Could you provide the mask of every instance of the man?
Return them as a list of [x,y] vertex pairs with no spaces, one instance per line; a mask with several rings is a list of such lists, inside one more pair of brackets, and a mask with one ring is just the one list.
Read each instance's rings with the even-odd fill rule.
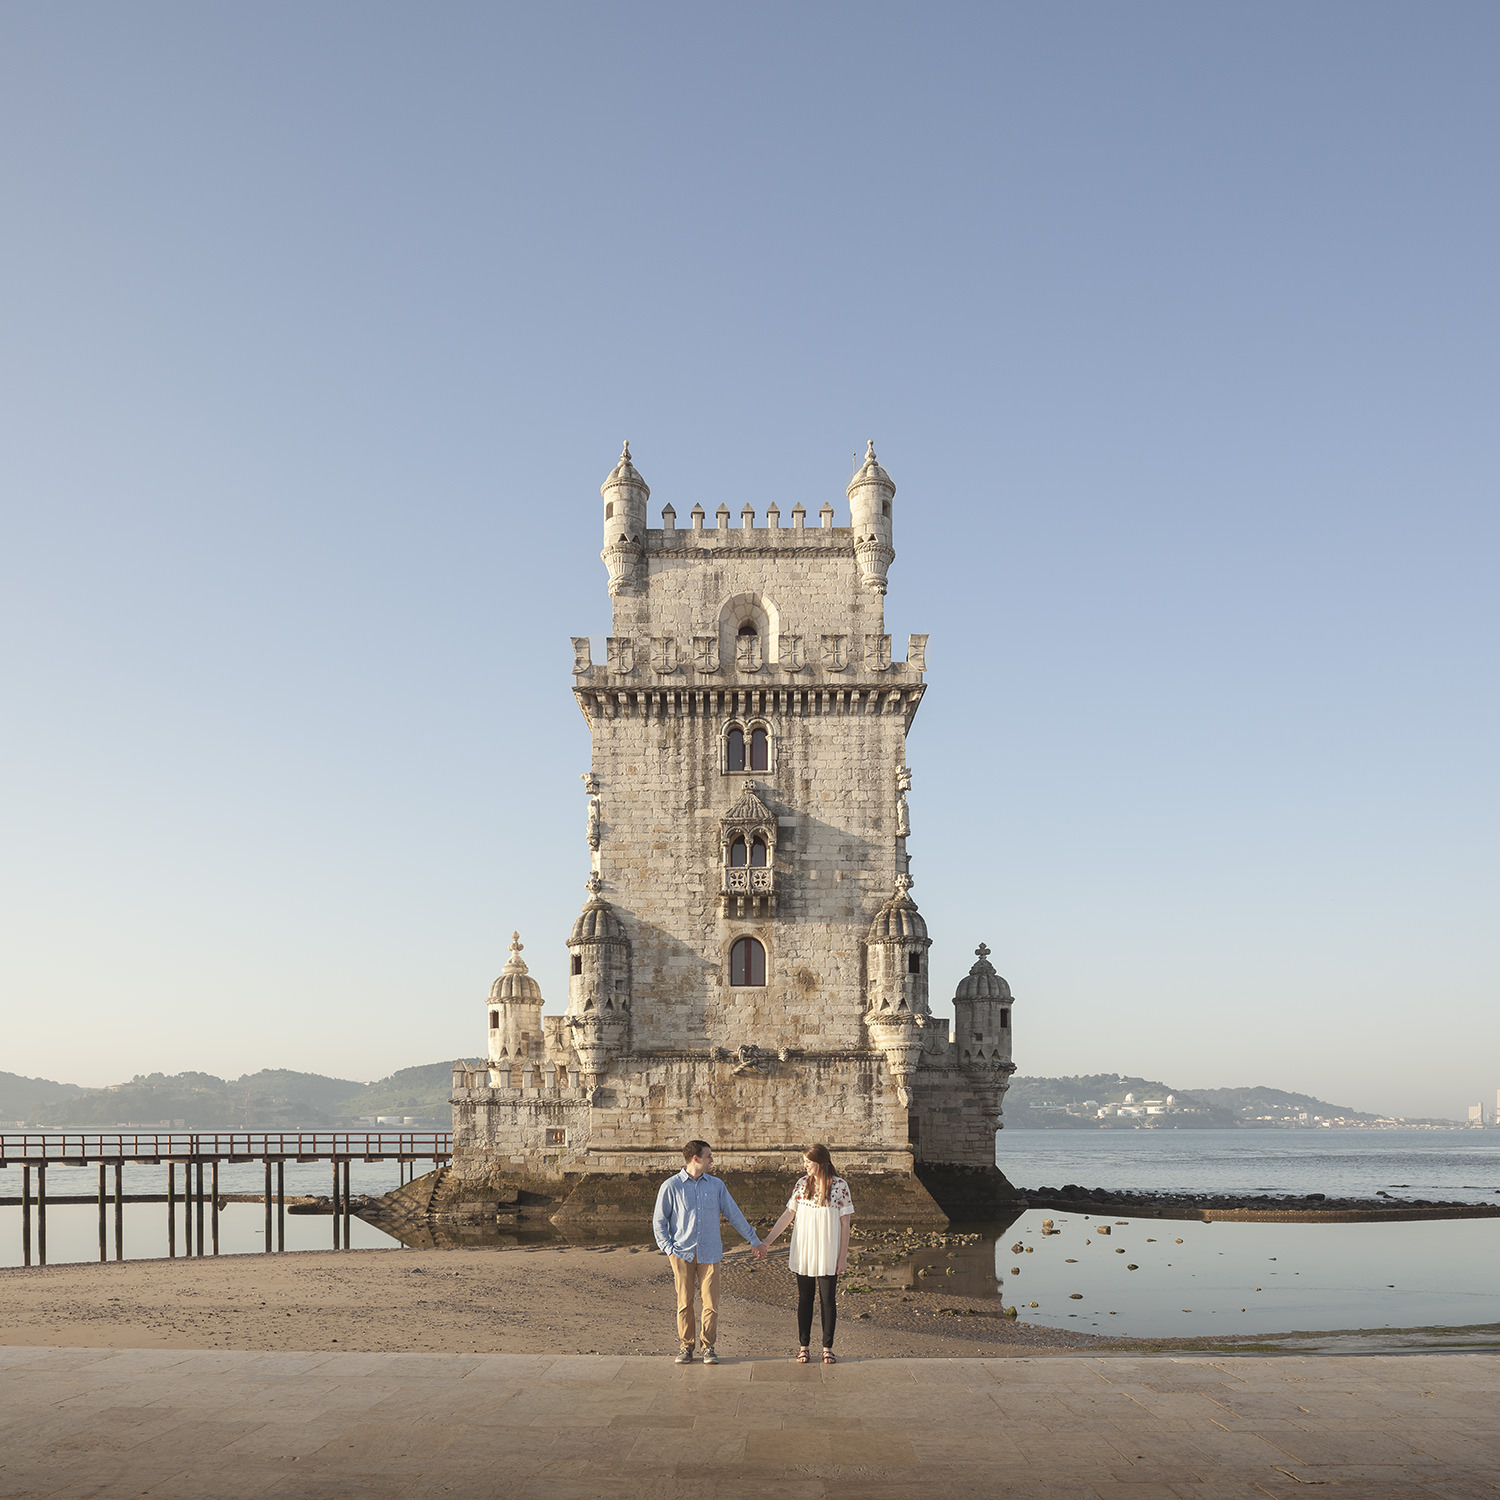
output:
[[675,1363],[690,1364],[695,1358],[695,1299],[702,1297],[701,1335],[703,1364],[717,1365],[716,1345],[718,1272],[723,1253],[720,1230],[720,1215],[727,1216],[740,1234],[750,1243],[758,1260],[766,1255],[758,1236],[719,1179],[707,1173],[713,1162],[712,1149],[703,1140],[692,1140],[683,1145],[684,1168],[661,1185],[656,1202],[653,1224],[657,1244],[670,1259],[677,1297],[677,1317],[680,1348]]

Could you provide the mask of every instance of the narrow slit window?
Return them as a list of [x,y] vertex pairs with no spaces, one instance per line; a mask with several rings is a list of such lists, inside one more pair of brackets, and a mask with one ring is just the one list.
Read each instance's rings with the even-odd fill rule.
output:
[[606,507],[605,516],[606,520],[612,518],[613,512],[613,502],[607,502]]
[[765,985],[765,950],[759,941],[750,937],[742,937],[735,942],[731,950],[730,981],[733,987],[760,987]]
[[1010,1013],[1009,1009],[1003,1009],[1000,1013],[1000,1025],[1001,1029],[1010,1029]]
[[754,771],[764,771],[768,769],[768,736],[765,728],[754,728],[751,733],[750,750],[750,769]]
[[908,972],[911,974],[920,974],[922,971],[920,951],[914,950],[909,953],[908,958]]
[[732,772],[745,771],[745,737],[742,729],[737,727],[730,730],[727,737],[727,769]]
[[500,1024],[499,1013],[496,1009],[490,1012],[490,1030],[498,1029]]
[[731,844],[729,855],[729,865],[736,868],[743,867],[747,864],[747,850],[746,843],[743,837],[736,837]]
[[571,973],[574,975],[581,975],[583,971],[583,962],[581,954],[574,954],[571,960]]

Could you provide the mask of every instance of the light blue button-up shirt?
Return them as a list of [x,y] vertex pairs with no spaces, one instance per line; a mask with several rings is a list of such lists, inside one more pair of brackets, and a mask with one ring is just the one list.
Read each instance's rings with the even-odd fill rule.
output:
[[657,1244],[666,1254],[707,1264],[720,1262],[723,1255],[719,1218],[724,1215],[753,1247],[760,1243],[759,1237],[745,1218],[721,1180],[706,1173],[694,1178],[684,1169],[665,1181],[659,1191],[654,1212],[653,1227]]

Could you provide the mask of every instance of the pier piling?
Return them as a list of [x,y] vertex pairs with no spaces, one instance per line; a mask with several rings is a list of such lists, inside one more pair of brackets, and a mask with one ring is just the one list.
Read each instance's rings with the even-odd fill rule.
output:
[[98,1168],[98,1243],[99,1259],[101,1263],[107,1261],[106,1194],[106,1164],[101,1161]]
[[44,1267],[47,1263],[46,1224],[46,1162],[38,1162],[37,1167],[37,1250],[38,1264]]
[[176,1254],[175,1184],[175,1163],[169,1160],[167,1178],[167,1210],[168,1258],[175,1258]]
[[114,1223],[115,1261],[123,1261],[123,1158],[114,1163]]

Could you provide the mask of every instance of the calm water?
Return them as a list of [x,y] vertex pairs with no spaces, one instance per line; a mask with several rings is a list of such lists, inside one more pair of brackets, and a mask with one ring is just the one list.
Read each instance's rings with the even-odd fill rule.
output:
[[1002,1131],[997,1140],[997,1163],[1018,1188],[1059,1187],[1067,1183],[1118,1190],[1167,1190],[1206,1193],[1285,1192],[1372,1197],[1382,1189],[1398,1200],[1424,1198],[1477,1203],[1500,1201],[1500,1130],[1199,1130],[1053,1131],[1031,1130]]
[[[857,1272],[869,1282],[950,1294],[955,1307],[999,1297],[1026,1321],[1146,1337],[1500,1322],[1500,1219],[1392,1224],[1205,1224],[1167,1220],[1051,1214],[1061,1233],[1041,1235],[1042,1212],[1032,1211],[954,1253],[927,1250],[885,1266],[868,1261]],[[1002,1131],[996,1158],[1018,1187],[1080,1185],[1117,1189],[1330,1194],[1495,1202],[1500,1184],[1500,1132],[1356,1131]],[[97,1259],[97,1216],[93,1205],[52,1205],[49,1209],[49,1261]],[[126,1258],[158,1258],[166,1253],[166,1205],[140,1204],[125,1207]],[[229,1254],[262,1251],[263,1209],[259,1204],[229,1204],[221,1214],[221,1252]],[[331,1217],[287,1215],[288,1250],[331,1247]],[[329,1194],[332,1174],[328,1165],[287,1163],[287,1193]],[[396,1163],[353,1163],[353,1191],[378,1195],[398,1184]],[[51,1168],[48,1195],[95,1192],[97,1170]],[[0,1265],[20,1264],[20,1209],[0,1208]],[[260,1192],[263,1169],[251,1164],[221,1168],[221,1192]],[[126,1191],[164,1192],[165,1167],[126,1167]],[[351,1232],[355,1248],[396,1247],[397,1241],[354,1219]],[[465,1235],[466,1242],[501,1244],[515,1236],[492,1229]],[[19,1193],[20,1172],[0,1173],[0,1192]],[[638,1235],[615,1233],[620,1241],[650,1237],[645,1224]]]
[[[880,1267],[878,1253],[857,1269],[868,1284],[934,1292],[958,1308],[997,1297],[1017,1308],[1019,1320],[1102,1333],[1155,1337],[1500,1323],[1500,1219],[1374,1224],[1242,1224],[1064,1215],[1031,1210],[998,1235],[950,1252],[927,1249]],[[1043,1236],[1042,1218],[1050,1216],[1059,1232]],[[1111,1226],[1107,1237],[1096,1232],[1102,1222]]]
[[[47,1169],[48,1264],[98,1259],[97,1204],[59,1204],[52,1199],[78,1194],[97,1195],[98,1167],[70,1168],[53,1165]],[[124,1204],[123,1250],[126,1259],[161,1258],[167,1254],[167,1204]],[[264,1205],[231,1203],[220,1211],[220,1253],[264,1252]],[[332,1215],[286,1215],[286,1250],[327,1249],[333,1245]],[[285,1189],[288,1197],[332,1194],[332,1163],[285,1163]],[[380,1195],[400,1185],[397,1162],[352,1162],[351,1189],[354,1194]],[[259,1162],[220,1166],[219,1193],[262,1193],[265,1170]],[[23,1264],[20,1206],[0,1207],[0,1267]],[[126,1193],[166,1193],[167,1166],[126,1163],[122,1182]],[[352,1248],[398,1248],[399,1242],[351,1216]],[[22,1169],[13,1166],[0,1173],[0,1196],[20,1197]],[[183,1169],[176,1176],[177,1247],[180,1255],[183,1244]],[[113,1202],[108,1207],[108,1248],[113,1259]],[[35,1256],[36,1210],[32,1211],[33,1252]],[[205,1206],[205,1239],[209,1236],[209,1215]],[[113,1191],[113,1169],[107,1176],[108,1190]],[[417,1163],[414,1170],[420,1175],[426,1164]],[[32,1174],[32,1193],[36,1192],[36,1173]],[[210,1178],[205,1170],[205,1192]]]

